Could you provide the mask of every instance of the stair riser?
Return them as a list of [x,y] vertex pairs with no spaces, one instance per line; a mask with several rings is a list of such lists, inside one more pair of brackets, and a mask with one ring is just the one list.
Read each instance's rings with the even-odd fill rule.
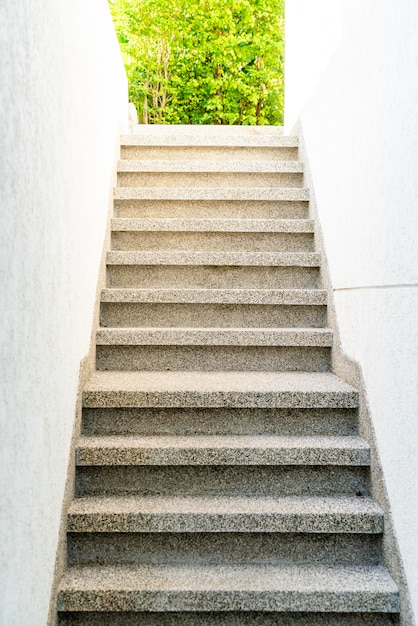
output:
[[191,465],[201,466],[205,465],[216,466],[241,465],[310,465],[367,466],[370,462],[369,449],[341,449],[337,447],[323,449],[319,447],[286,449],[272,449],[246,448],[238,450],[234,447],[219,449],[215,447],[202,449],[198,447],[192,448],[175,446],[168,448],[164,447],[148,449],[140,444],[136,447],[117,447],[125,442],[115,443],[113,447],[102,446],[97,442],[95,448],[88,445],[79,447],[76,452],[77,465],[82,466],[134,466],[141,465],[152,466]]
[[360,467],[314,466],[146,466],[92,467],[78,467],[76,475],[76,491],[79,496],[106,494],[168,495],[199,496],[226,496],[249,495],[255,496],[312,495],[354,494],[358,492],[368,495],[368,468]]
[[168,200],[155,201],[151,200],[114,200],[114,218],[121,218],[223,218],[227,216],[231,219],[308,219],[309,213],[309,202],[263,201],[254,202],[250,201],[198,201],[186,200],[182,201]]
[[106,345],[98,345],[96,351],[96,366],[98,370],[116,370],[123,371],[142,370],[146,371],[155,370],[177,370],[188,371],[192,370],[207,371],[221,370],[226,371],[300,371],[323,372],[330,371],[330,355],[331,349],[326,347],[292,347],[248,346],[174,345],[128,346]]
[[283,327],[322,327],[326,325],[327,314],[325,306],[307,306],[222,304],[195,304],[181,303],[177,304],[145,303],[109,303],[103,302],[101,306],[101,325],[107,327],[178,327],[182,326],[191,327],[270,327],[274,328]]
[[358,418],[356,409],[263,409],[185,408],[152,408],[146,409],[128,408],[110,409],[101,408],[93,409],[83,408],[82,430],[84,435],[118,435],[122,434],[153,435],[254,435],[259,434],[289,436],[301,436],[307,433],[313,436],[327,435],[332,436],[356,435]]
[[250,161],[259,160],[275,160],[294,161],[298,160],[298,147],[249,147],[244,150],[239,147],[193,146],[121,146],[121,158],[130,160],[141,159],[171,160],[190,159],[202,159],[226,161],[246,160]]
[[271,288],[283,289],[288,288],[318,288],[320,281],[319,267],[280,267],[228,266],[206,266],[180,265],[176,266],[132,265],[108,265],[108,287],[135,288],[172,288],[174,284],[179,288],[262,288],[266,289]]
[[206,173],[192,172],[158,172],[118,172],[118,187],[166,188],[178,187],[187,188],[200,188],[241,187],[274,188],[283,187],[290,188],[303,186],[303,173],[273,173],[233,172]]
[[286,613],[254,612],[250,611],[242,612],[230,611],[226,612],[214,612],[200,613],[192,612],[176,613],[172,612],[164,613],[157,612],[143,613],[102,613],[88,612],[60,614],[58,626],[398,626],[400,622],[398,615],[379,613],[370,614],[360,613],[351,614],[339,613]]
[[68,557],[70,565],[101,563],[115,564],[146,563],[152,565],[166,563],[171,565],[192,562],[196,564],[231,564],[235,563],[262,564],[285,563],[343,565],[378,565],[381,552],[380,539],[374,534],[314,534],[262,533],[190,533],[186,532],[150,533],[77,533],[69,532],[68,537]]
[[149,232],[113,231],[111,237],[113,250],[170,251],[235,251],[242,251],[261,252],[265,251],[276,252],[314,252],[314,237],[312,233],[231,233],[169,232],[163,231]]
[[81,592],[61,591],[58,600],[59,610],[74,611],[82,609],[88,611],[97,610],[106,611],[114,609],[131,611],[137,608],[147,611],[195,611],[199,610],[214,611],[252,610],[259,611],[311,611],[313,606],[332,612],[351,612],[368,610],[372,612],[399,612],[399,600],[397,592],[388,593],[361,591],[343,593],[327,592],[283,591],[267,591],[263,589],[251,590],[203,590],[196,594],[194,591],[177,589],[162,590],[154,589],[147,589],[112,591],[96,589]]

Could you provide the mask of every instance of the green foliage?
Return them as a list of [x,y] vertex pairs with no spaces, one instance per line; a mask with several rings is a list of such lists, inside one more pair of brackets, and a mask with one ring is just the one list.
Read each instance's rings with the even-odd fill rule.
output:
[[284,0],[109,0],[129,79],[130,98],[136,106],[142,123],[189,124],[245,124],[249,125],[281,124],[283,117]]

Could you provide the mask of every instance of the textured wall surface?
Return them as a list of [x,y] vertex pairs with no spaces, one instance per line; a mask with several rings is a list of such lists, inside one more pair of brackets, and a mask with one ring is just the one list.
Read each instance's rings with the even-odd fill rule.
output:
[[69,3],[52,0],[24,0],[0,3],[0,242],[1,304],[0,345],[1,358],[0,401],[1,412],[0,455],[1,506],[0,511],[0,624],[42,626],[46,625],[73,421],[80,362],[89,349],[89,344],[99,263],[103,244],[120,124],[125,122],[127,103],[126,80],[106,0],[75,0]]
[[418,242],[418,6],[415,0],[367,0],[286,0],[287,47],[286,54],[286,119],[288,130],[300,117],[311,168],[330,270],[343,349],[348,356],[358,361],[362,367],[397,536],[415,611],[418,615],[418,455]]

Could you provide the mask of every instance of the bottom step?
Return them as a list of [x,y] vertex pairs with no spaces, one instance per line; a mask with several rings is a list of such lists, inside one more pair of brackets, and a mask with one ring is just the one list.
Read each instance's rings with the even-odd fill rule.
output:
[[396,626],[400,624],[399,616],[394,614],[370,613],[343,614],[339,613],[292,613],[252,612],[202,612],[176,613],[172,612],[162,613],[140,612],[130,613],[110,612],[106,613],[90,612],[82,613],[62,613],[59,618],[58,626]]
[[370,612],[393,613],[399,611],[399,600],[397,587],[383,567],[265,566],[161,566],[152,567],[140,566],[91,566],[70,568],[64,576],[58,600],[59,611],[224,611],[353,612]]

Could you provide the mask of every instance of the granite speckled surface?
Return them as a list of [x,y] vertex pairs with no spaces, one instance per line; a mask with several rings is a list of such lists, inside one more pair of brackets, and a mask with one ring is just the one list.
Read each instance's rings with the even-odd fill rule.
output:
[[212,161],[237,160],[244,160],[248,162],[252,162],[256,160],[265,160],[294,161],[298,160],[298,146],[266,146],[258,145],[248,146],[246,150],[234,145],[222,146],[213,145],[209,146],[191,145],[163,145],[159,146],[151,145],[121,145],[121,158],[129,160],[176,160],[207,159]]
[[129,408],[83,408],[82,433],[87,436],[123,435],[128,434],[146,436],[154,435],[161,436],[181,435],[186,436],[232,435],[249,436],[269,435],[284,436],[326,436],[330,437],[357,436],[357,408],[267,408],[209,407],[203,408],[186,406],[178,408],[165,407]]
[[227,200],[223,201],[197,200],[186,200],[114,200],[114,217],[118,218],[197,219],[307,219],[309,212],[309,205],[307,201],[251,201]]
[[96,334],[96,345],[123,345],[127,346],[144,345],[170,345],[177,346],[182,345],[253,346],[312,346],[331,347],[333,332],[329,329],[300,329],[227,328],[186,328],[123,328],[99,329]]
[[[251,265],[234,265],[235,257],[228,257],[228,265],[219,265],[219,260],[226,257],[188,257],[192,264],[181,265],[183,258],[176,253],[165,257],[163,265],[157,265],[154,254],[138,257],[130,257],[131,253],[114,252],[107,265],[108,278],[108,286],[115,288],[172,288],[174,284],[179,288],[247,288],[252,289],[260,285],[265,288],[317,288],[320,284],[320,269],[316,259],[309,261],[310,265],[302,265],[292,264],[294,258],[284,257],[276,258],[275,263],[279,261],[284,265],[262,265],[262,259],[256,258],[258,265],[253,263],[254,256],[250,259]],[[208,265],[204,264],[206,259],[216,264]],[[135,259],[139,259],[140,263],[135,265]],[[124,265],[124,259],[129,263]],[[180,260],[180,265],[175,262]]]
[[318,267],[320,263],[320,254],[312,252],[223,252],[173,251],[169,252],[161,251],[146,252],[138,251],[112,251],[107,254],[107,263],[125,265],[183,265],[250,266],[297,266]]
[[195,126],[191,133],[186,129],[179,132],[176,127],[175,132],[156,133],[152,134],[144,133],[141,127],[141,134],[127,135],[121,136],[121,146],[189,146],[208,147],[212,146],[217,147],[239,147],[243,148],[252,147],[289,147],[293,148],[298,146],[298,137],[294,136],[284,136],[277,133],[266,135],[266,133],[232,133],[229,129],[225,132],[214,133],[213,131],[206,133],[204,137],[197,136]]
[[118,190],[137,188],[158,190],[175,189],[177,193],[179,189],[206,189],[233,189],[282,189],[301,188],[303,183],[303,174],[298,172],[273,172],[269,171],[263,172],[258,171],[242,172],[227,171],[215,172],[195,171],[187,172],[157,171],[143,172],[118,172]]
[[101,296],[101,327],[182,327],[225,327],[320,328],[326,326],[326,310],[327,294],[323,290],[223,289],[131,289],[116,288],[103,290]]
[[229,172],[240,172],[244,173],[255,172],[287,172],[302,173],[304,169],[304,164],[299,161],[283,161],[272,159],[263,159],[262,161],[238,160],[223,160],[197,159],[193,158],[189,159],[174,160],[170,159],[138,159],[134,160],[124,159],[120,160],[118,164],[118,171],[121,172]]
[[246,188],[198,187],[194,188],[182,187],[163,188],[117,187],[114,192],[114,200],[150,199],[163,200],[169,199],[176,200],[186,200],[190,199],[199,200],[261,200],[280,201],[284,200],[305,201],[309,200],[310,194],[308,189],[300,188],[264,188],[250,187]]
[[370,465],[370,452],[368,444],[357,437],[327,437],[223,436],[192,437],[180,436],[173,437],[139,436],[104,436],[100,437],[83,437],[79,440],[76,456],[77,465],[215,465],[274,465],[278,464],[287,465],[299,464],[310,465]]
[[169,371],[231,371],[254,371],[325,372],[329,371],[331,362],[330,347],[315,346],[251,345],[218,345],[196,344],[173,345],[163,344],[143,345],[97,344],[96,349],[96,370],[133,371],[154,371],[158,369]]
[[201,371],[184,373],[163,371],[145,372],[98,372],[92,376],[83,393],[85,407],[139,407],[168,406],[217,407],[221,406],[246,407],[324,408],[328,407],[354,408],[358,407],[358,392],[335,376],[329,373],[279,372],[207,372]]
[[173,289],[110,289],[102,289],[101,296],[101,302],[136,302],[143,303],[152,302],[175,303],[209,303],[262,304],[310,305],[314,306],[327,304],[327,291],[319,289],[239,289],[183,289],[179,288]]
[[354,496],[298,496],[277,498],[247,497],[188,497],[92,496],[76,499],[71,505],[68,518],[68,530],[73,532],[221,532],[318,533],[381,533],[383,529],[383,513],[369,498],[361,498]]
[[301,304],[291,305],[260,303],[256,304],[227,302],[223,303],[209,302],[199,302],[198,294],[194,302],[117,302],[102,302],[100,310],[101,320],[101,327],[127,328],[143,326],[148,327],[193,327],[218,328],[243,327],[250,328],[254,327],[273,328],[324,328],[327,324],[327,310],[325,305],[305,305]]
[[59,620],[59,626],[399,626],[399,616],[395,614],[373,613],[347,613],[295,612],[291,613],[285,612],[258,612],[248,611],[242,612],[234,611],[226,612],[189,612],[185,613],[171,612],[146,613],[142,612],[128,613],[109,612],[105,613],[90,612],[61,614]]
[[117,231],[192,231],[211,232],[215,231],[228,232],[305,232],[309,233],[313,232],[313,220],[294,219],[290,220],[280,219],[272,219],[268,220],[256,219],[241,219],[237,220],[225,219],[209,219],[149,218],[145,219],[137,218],[114,218],[111,222],[111,229]]
[[[70,531],[68,535],[68,551],[69,565],[136,563],[162,565],[195,563],[200,565],[229,564],[290,565],[288,564],[357,565],[375,566],[379,564],[380,560],[381,545],[379,532],[365,532],[349,533],[331,532],[333,525],[322,527],[325,532],[253,532],[221,531],[218,523],[216,532],[195,532],[184,525],[179,532],[96,532],[91,524],[89,532]],[[349,519],[348,514],[345,519],[345,526],[349,528]],[[361,529],[364,524],[359,520]],[[377,517],[375,527],[378,528]]]
[[64,577],[59,596],[59,610],[152,610],[156,611],[225,610],[329,611],[397,611],[399,607],[398,593],[395,585],[382,567],[264,566],[167,567],[126,566],[91,566],[69,568]]
[[108,465],[104,466],[77,466],[76,490],[77,496],[114,495],[151,496],[195,498],[252,497],[280,498],[286,496],[329,496],[354,495],[359,492],[365,497],[369,496],[368,468],[363,466],[257,465],[134,465],[123,466]]
[[278,251],[282,253],[301,252],[314,252],[314,238],[313,233],[294,232],[246,232],[216,231],[212,232],[190,231],[131,231],[114,231],[111,235],[112,247],[114,251],[123,250],[135,251],[140,250],[144,252],[151,251],[160,252],[180,251],[192,253],[194,251],[223,252],[230,249],[248,252],[263,252],[274,253]]

